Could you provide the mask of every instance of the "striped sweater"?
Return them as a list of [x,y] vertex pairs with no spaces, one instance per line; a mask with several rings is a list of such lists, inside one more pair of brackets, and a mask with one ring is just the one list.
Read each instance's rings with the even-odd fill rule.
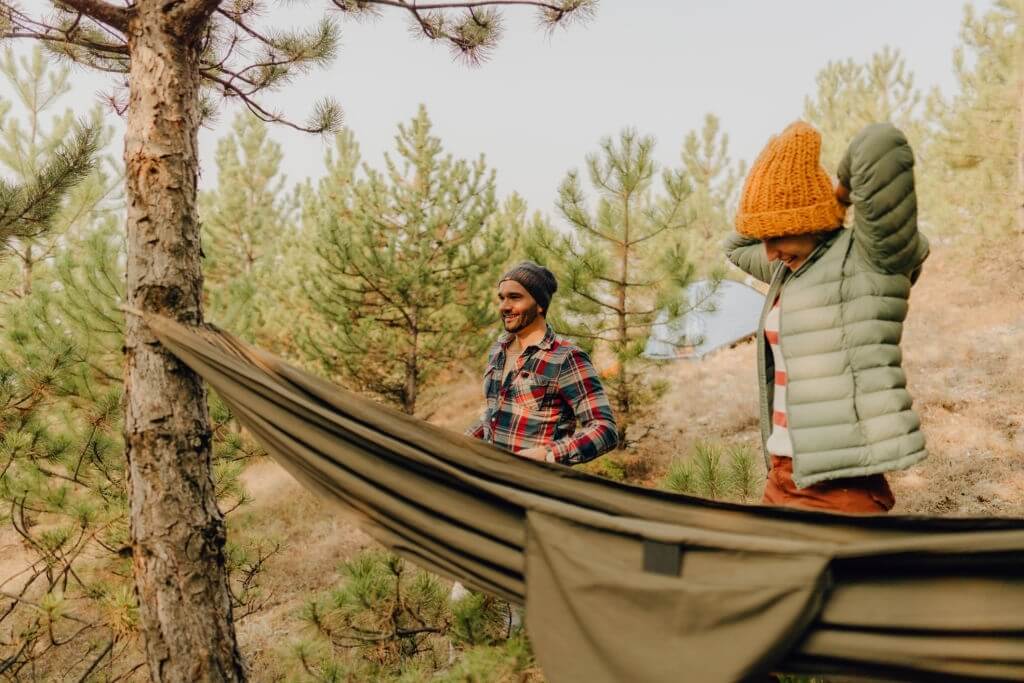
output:
[[766,443],[766,447],[770,455],[792,457],[794,452],[788,428],[786,409],[786,393],[787,377],[785,361],[782,353],[780,339],[780,308],[777,300],[765,320],[765,336],[773,355],[775,372],[774,379],[774,393],[772,417],[772,432]]

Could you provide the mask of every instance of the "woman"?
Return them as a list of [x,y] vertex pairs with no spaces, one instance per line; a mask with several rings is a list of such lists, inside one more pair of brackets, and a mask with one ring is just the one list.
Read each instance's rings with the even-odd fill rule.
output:
[[[807,123],[797,122],[768,142],[746,180],[736,221],[737,234],[725,242],[726,255],[733,264],[770,285],[757,339],[762,438],[769,471],[763,502],[857,514],[888,512],[895,502],[883,472],[908,468],[926,456],[919,418],[912,409],[899,346],[911,288],[929,251],[927,239],[917,231],[912,152],[903,134],[890,124],[871,124],[854,138],[838,168],[839,184],[835,191],[819,160],[821,135]],[[852,201],[855,211],[852,229],[843,228],[845,205]]]

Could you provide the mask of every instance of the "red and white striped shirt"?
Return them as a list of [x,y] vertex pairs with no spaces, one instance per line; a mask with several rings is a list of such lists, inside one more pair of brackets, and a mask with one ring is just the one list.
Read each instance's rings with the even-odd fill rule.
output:
[[771,455],[792,457],[794,452],[788,426],[786,410],[787,375],[785,363],[780,344],[780,308],[777,300],[765,320],[765,335],[771,349],[775,365],[772,431],[766,443],[766,448]]

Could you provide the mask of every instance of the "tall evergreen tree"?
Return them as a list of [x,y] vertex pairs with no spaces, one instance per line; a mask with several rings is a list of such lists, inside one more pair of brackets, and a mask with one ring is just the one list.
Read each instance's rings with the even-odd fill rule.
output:
[[889,121],[902,129],[915,148],[919,148],[922,137],[919,120],[922,97],[900,51],[886,46],[862,64],[851,60],[829,62],[816,76],[817,89],[814,95],[805,98],[804,117],[822,133],[821,159],[825,167],[834,174],[841,158],[854,135],[866,125],[874,122]]
[[745,163],[741,161],[734,163],[729,153],[729,137],[721,128],[719,119],[709,112],[700,131],[690,131],[685,138],[681,151],[682,167],[693,188],[687,204],[693,216],[693,226],[688,232],[690,236],[688,245],[691,258],[702,271],[713,271],[721,262],[721,242],[732,229],[732,218],[738,198],[738,193],[745,174]]
[[497,210],[493,171],[488,170],[482,157],[472,163],[443,153],[441,141],[431,134],[431,121],[422,105],[414,119],[400,127],[395,139],[397,158],[385,154],[384,172],[362,165],[365,178],[354,177],[360,152],[349,134],[337,137],[337,156],[321,186],[321,194],[327,198],[320,216],[319,260],[309,281],[309,299],[328,324],[328,332],[309,334],[307,347],[327,371],[350,384],[394,403],[410,414],[414,413],[424,385],[437,371],[457,359],[478,353],[485,340],[478,331],[494,318],[490,301],[494,279],[507,254],[500,231],[488,229],[488,221]]
[[931,112],[935,117],[937,127],[927,152],[937,163],[933,170],[938,182],[928,185],[928,201],[939,208],[934,223],[955,233],[991,238],[1015,234],[1024,239],[1024,46],[1024,3],[1020,0],[997,0],[989,11],[979,17],[971,5],[965,6],[960,45],[954,51],[954,68],[959,88],[953,97],[946,99],[934,92],[929,102]]
[[[103,71],[127,75],[127,127],[124,156],[128,221],[127,297],[129,306],[191,324],[203,322],[199,230],[196,211],[198,127],[212,107],[210,92],[236,99],[266,121],[286,120],[260,103],[262,93],[285,85],[294,74],[329,62],[337,45],[337,26],[325,16],[312,31],[283,31],[259,23],[263,3],[222,0],[137,0],[127,5],[101,0],[50,0],[51,15],[21,9],[14,0],[0,0],[0,37],[42,40],[71,59]],[[210,456],[210,426],[202,382],[162,348],[141,320],[132,316],[126,325],[125,424],[128,459],[131,467],[134,570],[146,640],[150,675],[156,680],[244,680],[246,676],[235,638],[225,567],[223,521],[215,505]],[[564,24],[593,10],[597,0],[472,0],[426,6],[405,0],[334,0],[328,4],[349,15],[368,16],[387,6],[406,12],[424,37],[447,44],[458,54],[475,60],[497,43],[501,26],[500,5],[524,5],[536,8],[544,25]],[[324,100],[316,105],[310,123],[300,129],[321,132],[338,128],[340,114],[335,104]]]
[[277,295],[287,247],[290,243],[296,222],[295,199],[286,190],[284,176],[280,173],[281,146],[268,138],[268,124],[249,114],[240,114],[233,123],[231,133],[218,142],[216,156],[218,185],[215,190],[200,194],[198,207],[203,229],[204,255],[204,279],[209,317],[213,321],[252,341],[263,341],[276,333],[266,327],[275,305],[282,302]]
[[662,193],[655,193],[657,166],[652,157],[654,139],[625,129],[616,140],[608,138],[601,142],[601,153],[587,156],[588,177],[598,196],[595,207],[589,207],[577,171],[570,171],[559,189],[558,209],[571,230],[566,235],[538,224],[530,232],[530,253],[557,272],[560,288],[553,314],[558,331],[577,340],[586,349],[604,342],[616,358],[617,369],[608,386],[620,431],[620,448],[628,443],[628,430],[638,411],[654,397],[636,368],[659,311],[666,310],[673,316],[681,314],[688,304],[685,291],[696,270],[686,254],[687,230],[693,224],[686,206],[692,190],[683,171],[667,169],[661,174]]

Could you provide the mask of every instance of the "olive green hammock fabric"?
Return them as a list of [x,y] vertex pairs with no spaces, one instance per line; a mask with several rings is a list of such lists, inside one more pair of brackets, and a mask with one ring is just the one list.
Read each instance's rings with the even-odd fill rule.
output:
[[158,340],[213,387],[274,459],[306,486],[336,504],[380,543],[422,567],[526,607],[526,628],[546,678],[556,683],[622,681],[734,681],[769,671],[844,673],[904,680],[1024,680],[1024,520],[887,517],[864,518],[718,503],[611,482],[563,467],[519,459],[500,450],[383,407],[297,369],[222,332],[184,327],[163,318],[146,316]]

